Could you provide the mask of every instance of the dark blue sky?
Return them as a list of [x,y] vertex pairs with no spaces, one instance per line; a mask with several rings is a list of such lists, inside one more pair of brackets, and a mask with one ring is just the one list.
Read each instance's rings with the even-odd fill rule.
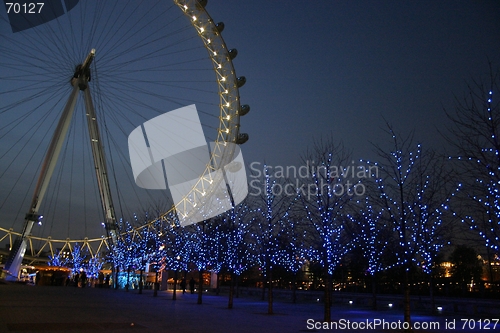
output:
[[500,67],[500,1],[339,1],[321,0],[317,1],[210,1],[207,7],[216,21],[220,18],[227,24],[224,34],[228,46],[238,48],[239,55],[234,62],[238,74],[247,76],[247,83],[240,91],[243,103],[251,104],[252,110],[242,121],[242,130],[250,133],[250,139],[243,149],[246,160],[264,160],[272,165],[297,163],[301,154],[312,145],[314,138],[331,135],[335,140],[342,140],[347,148],[352,149],[354,158],[369,158],[373,156],[371,142],[382,145],[389,140],[384,133],[386,119],[400,132],[415,131],[415,138],[428,146],[439,148],[444,144],[436,129],[447,126],[443,108],[454,109],[454,95],[461,97],[466,90],[466,84],[488,74],[488,61]]

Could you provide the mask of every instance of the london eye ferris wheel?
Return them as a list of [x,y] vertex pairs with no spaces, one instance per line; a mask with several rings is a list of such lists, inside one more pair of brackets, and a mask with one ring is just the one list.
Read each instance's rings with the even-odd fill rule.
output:
[[[237,145],[245,142],[249,137],[240,131],[240,117],[249,112],[249,106],[240,104],[239,89],[245,82],[245,78],[236,76],[233,61],[237,54],[236,49],[228,49],[222,37],[224,24],[215,22],[207,11],[207,1],[187,0],[161,1],[139,1],[60,0],[40,2],[5,2],[5,10],[0,17],[0,200],[0,241],[10,245],[11,254],[7,266],[19,266],[25,251],[35,256],[40,249],[53,249],[72,242],[112,241],[116,236],[118,221],[142,214],[142,220],[163,216],[175,207],[186,207],[199,188],[205,188],[204,182],[214,182],[209,173],[219,164],[232,159]],[[206,167],[199,175],[191,192],[175,203],[167,191],[148,191],[136,185],[129,158],[127,138],[134,129],[162,114],[189,105],[195,105],[203,133],[212,146]],[[190,138],[185,136],[181,139],[189,145]],[[180,137],[171,137],[171,142],[178,142]]]

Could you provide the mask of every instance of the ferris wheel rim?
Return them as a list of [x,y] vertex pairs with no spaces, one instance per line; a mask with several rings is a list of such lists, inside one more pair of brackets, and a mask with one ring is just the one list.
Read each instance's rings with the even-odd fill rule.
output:
[[[234,148],[239,134],[241,105],[240,101],[238,81],[232,61],[233,57],[224,40],[221,33],[224,28],[223,23],[215,23],[205,8],[207,1],[189,0],[173,0],[189,19],[204,44],[212,63],[218,84],[218,89],[220,98],[219,109],[219,126],[213,148],[210,153],[210,158],[203,173],[190,191],[168,211],[161,215],[159,219],[164,219],[170,214],[174,213],[187,216],[182,210],[186,211],[195,207],[198,197],[207,195],[206,189],[211,189],[208,195],[212,195],[217,184],[225,180],[221,177],[212,178],[212,173],[230,162],[235,152]],[[200,192],[199,188],[203,189],[203,193]]]

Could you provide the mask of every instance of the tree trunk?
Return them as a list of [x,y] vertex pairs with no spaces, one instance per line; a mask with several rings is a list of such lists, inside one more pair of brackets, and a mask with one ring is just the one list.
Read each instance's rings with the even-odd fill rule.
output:
[[[410,298],[410,285],[409,272],[406,268],[405,270],[404,279],[404,322],[411,327],[411,315]],[[407,331],[411,331],[411,328],[410,329]]]
[[489,277],[488,281],[489,283],[493,283],[493,268],[491,260],[490,248],[488,247],[486,247],[487,252],[487,256],[488,260],[487,259],[488,269]]
[[324,321],[327,322],[331,322],[331,310],[332,298],[331,300],[332,294],[332,278],[328,271],[328,265],[325,265],[324,272],[325,281],[324,298]]
[[263,281],[262,279],[262,301],[266,300],[265,299],[265,293],[267,281],[267,276],[263,274],[262,277]]
[[372,306],[373,310],[377,310],[377,290],[376,279],[376,275],[375,277],[376,272],[375,272],[371,275],[372,293]]
[[143,286],[143,279],[142,281],[143,273],[143,269],[141,268],[140,272],[139,287],[139,294],[142,294]]
[[119,276],[119,267],[116,267],[115,271],[114,288],[114,289],[118,289],[119,288],[119,284],[118,280]]
[[219,272],[217,273],[216,284],[216,295],[219,295],[220,293],[220,278],[221,272]]
[[434,295],[434,279],[432,273],[432,271],[429,275],[429,290],[431,309],[431,313],[436,313],[436,309]]
[[273,299],[272,274],[272,268],[269,268],[268,273],[269,281],[268,300],[268,314],[273,314]]
[[129,281],[130,271],[130,267],[128,267],[127,272],[127,282],[125,288],[126,286],[126,290],[128,293],[129,289]]
[[154,288],[154,292],[153,296],[156,297],[157,297],[159,287],[158,284],[158,270],[156,267],[155,278]]
[[202,304],[202,300],[203,286],[203,270],[199,270],[199,275],[198,292],[198,297],[197,304]]
[[292,303],[296,303],[297,296],[296,295],[297,286],[296,282],[297,280],[297,276],[298,272],[296,272],[293,274],[292,283]]
[[229,293],[228,308],[231,309],[233,308],[233,304],[234,290],[235,284],[234,282],[235,276],[234,272],[231,272],[231,277]]
[[239,298],[239,279],[240,275],[238,274],[236,274],[235,277],[235,297],[238,298]]
[[173,295],[172,300],[176,300],[176,290],[178,274],[177,270],[175,270],[174,275],[173,293]]

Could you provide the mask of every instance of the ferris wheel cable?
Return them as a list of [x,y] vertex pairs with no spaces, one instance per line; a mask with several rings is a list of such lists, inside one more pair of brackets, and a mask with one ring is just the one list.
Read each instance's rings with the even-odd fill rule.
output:
[[[154,107],[147,103],[150,101],[140,100],[134,97],[138,93],[153,97],[173,103],[177,105],[184,105],[185,102],[192,104],[210,105],[212,106],[219,105],[212,102],[206,102],[202,100],[194,100],[191,98],[183,98],[176,96],[161,95],[153,92],[145,88],[140,88],[132,83],[130,82],[122,82],[119,86],[121,91],[120,92],[123,96],[113,92],[117,89],[105,89],[106,94],[110,94],[118,99],[126,100],[129,102],[134,102],[134,105],[146,107],[151,110],[155,110],[159,114],[165,113],[165,110]],[[181,87],[170,85],[165,85],[163,86],[180,88],[182,90],[200,92],[210,92],[200,89],[193,89],[186,87]],[[199,113],[203,113],[215,119],[219,119],[219,116],[202,110]],[[109,88],[113,88],[110,84]],[[123,92],[128,92],[124,94]],[[128,87],[128,89],[124,88]]]
[[[174,52],[166,52],[175,47],[183,46],[181,45],[192,40],[197,40],[194,36],[187,38],[182,35],[176,41],[171,41],[172,36],[174,36],[179,33],[187,31],[188,27],[181,30],[172,32],[164,36],[151,40],[141,40],[141,43],[130,46],[126,49],[119,52],[114,51],[114,54],[105,54],[100,58],[101,66],[109,66],[109,69],[114,70],[121,68],[125,65],[143,61],[145,59],[151,59],[157,57],[172,55],[181,52],[189,51],[190,49],[194,49],[195,47],[192,47],[179,50],[174,49]],[[137,54],[137,50],[146,49],[148,53],[137,55],[135,59],[118,62],[116,61],[127,56]],[[145,47],[156,46],[156,49],[151,51]],[[165,39],[168,43],[164,45],[159,42]],[[200,46],[195,46],[198,48],[203,48]]]
[[[21,143],[23,141],[17,141],[15,145],[13,145],[5,151],[3,155],[0,156],[0,159],[5,157],[5,155],[15,148],[18,148],[17,153],[8,166],[6,170],[14,163],[18,156],[20,156],[22,152],[29,142],[35,136],[37,132],[43,128],[42,126],[38,126],[35,131],[30,131],[31,135],[25,139],[25,143],[20,150],[16,145]],[[24,120],[28,117],[33,115],[39,108],[49,100],[50,100],[52,96],[50,96],[43,102],[37,107],[32,109],[25,114],[14,120],[11,124],[12,124],[16,121],[18,123],[11,127],[12,128],[4,133],[0,138],[2,138],[7,134],[16,129],[18,126],[22,124],[22,120]],[[41,125],[46,121],[50,119],[48,116],[53,110],[49,109],[40,117],[42,121]],[[49,131],[47,130],[44,137],[47,137]],[[0,179],[4,175],[5,171],[0,175]],[[48,127],[54,126],[54,120],[50,126]],[[41,142],[39,142],[38,149],[40,146]],[[5,127],[1,128],[5,130]]]
[[[8,192],[3,203],[0,206],[1,209],[5,204],[10,195],[17,185],[20,180],[23,179],[24,172],[28,166],[28,164],[26,164],[24,168],[21,172],[19,177],[18,178],[13,184],[11,188]],[[17,154],[15,156],[11,161],[5,168],[3,172],[0,176],[0,179],[9,171],[23,151],[24,150],[19,150]],[[27,143],[27,141],[22,148],[24,149],[26,147]],[[35,153],[33,153],[32,158],[34,157]]]
[[[14,112],[19,113],[19,107],[24,105],[28,105],[29,101],[31,106],[32,102],[36,102],[39,98],[43,97],[45,98],[48,89],[44,89],[44,91],[38,91],[34,94],[31,94],[30,96],[16,102],[6,105],[4,108],[0,109],[0,115],[8,113],[9,117],[13,114],[7,112]],[[26,90],[20,90],[22,91],[17,91],[12,93],[11,96],[15,96],[17,93],[25,91]],[[31,107],[29,107],[25,113],[27,113],[31,112]],[[13,116],[15,117],[18,115],[14,114]],[[40,107],[35,107],[38,108]],[[3,128],[6,126],[2,127]]]
[[[99,35],[97,32],[99,22],[101,22],[101,17],[103,17],[104,13],[104,3],[105,2],[101,1],[97,3],[97,6],[102,6],[96,8],[97,14],[92,16],[92,23],[91,25],[89,38],[87,38],[87,42],[85,50],[86,49],[92,49],[96,47],[89,44],[96,42],[95,41],[95,36]],[[115,3],[114,6],[113,10],[116,10],[117,3]],[[107,25],[108,21],[107,18],[104,19]],[[83,36],[84,29],[80,30]],[[86,13],[89,11],[83,11]],[[81,45],[86,45],[82,43]],[[81,22],[85,22],[87,21],[83,21]]]
[[[0,51],[2,54],[2,66],[17,70],[15,71],[41,75],[56,76],[60,78],[61,69],[63,68],[64,63],[54,61],[54,59],[49,59],[44,61],[40,55],[35,53],[28,55],[19,54],[16,50],[9,49],[5,47],[1,47]],[[18,46],[22,47],[30,48],[30,46]],[[43,84],[43,81],[39,82]]]
[[[33,49],[37,47],[33,47],[31,42],[28,42],[28,39],[17,42],[9,37],[2,34],[2,37],[8,41],[0,47],[4,58],[17,61],[24,61],[19,64],[25,64],[26,68],[31,67],[37,67],[42,68],[43,61],[41,55],[46,57],[50,56],[44,52],[46,51],[36,49],[34,50]],[[30,49],[34,51],[32,54],[28,54],[20,52],[19,51],[25,49]],[[50,63],[51,61],[47,62]]]
[[[11,121],[5,124],[6,125],[2,127],[1,126],[0,131],[5,130],[1,136],[0,135],[0,139],[4,138],[7,134],[9,134],[19,126],[21,125],[23,121],[34,114],[36,110],[33,109],[27,112],[28,113],[21,114],[16,118],[15,118]],[[5,156],[0,156],[0,160],[3,157]],[[10,149],[5,152],[7,152],[11,149],[13,148],[11,147]]]
[[[120,158],[121,164],[127,166],[122,169],[129,171],[131,167],[129,161],[128,156],[126,157],[124,152],[119,146],[116,141],[114,137],[110,132],[107,122],[108,117],[114,118],[116,114],[112,113],[103,113],[101,118],[104,124],[105,136],[109,152],[118,152]],[[123,208],[123,202],[122,197],[121,188],[118,183],[114,154],[109,154],[112,164],[111,171],[113,179],[115,183],[115,189],[117,190],[118,198],[118,203],[120,208],[121,216],[129,215],[133,212],[129,211],[126,215]],[[105,108],[104,104],[107,103],[102,99],[103,94],[99,93],[101,90],[101,86],[98,80],[96,91],[98,91],[97,98],[98,103],[100,110]],[[119,126],[121,130],[125,137],[129,134],[121,127],[120,121],[117,119],[112,120],[113,125],[120,124]],[[135,186],[131,186],[136,197],[136,201],[140,202],[141,199],[136,190]],[[135,185],[132,179],[128,179],[130,184]],[[115,148],[113,150],[110,144],[113,144]],[[153,197],[148,193],[149,198]],[[97,70],[96,73],[100,73]]]
[[[50,82],[50,81],[54,81],[60,77],[56,76],[48,77],[44,74],[34,73],[28,73],[28,74],[13,76],[6,76],[2,77],[2,80],[14,82],[18,82],[23,83],[33,82],[36,87],[40,87],[40,79],[45,79]],[[28,88],[25,89],[21,89],[25,87],[17,87],[18,91],[27,90]],[[35,89],[31,88],[28,90],[33,90]],[[9,67],[4,65],[4,67]]]
[[[121,84],[121,93],[128,92],[122,95],[113,94],[116,98],[121,97],[125,101],[132,103],[137,106],[146,107],[150,109],[150,110],[154,110],[161,114],[165,113],[165,110],[159,109],[157,107],[153,107],[145,101],[137,99],[131,95],[138,92],[143,94],[146,96],[152,97],[174,103],[181,106],[185,104],[180,102],[187,102],[192,104],[198,102],[203,105],[202,101],[193,101],[193,99],[183,98],[172,96],[164,96],[157,93],[152,92],[146,89],[139,88],[136,86],[132,86],[125,82]],[[214,119],[218,119],[219,116],[211,115]],[[129,87],[128,90],[124,88]],[[142,117],[146,120],[148,118]]]
[[[29,102],[36,99],[37,98],[45,96],[47,92],[51,91],[50,90],[55,88],[57,86],[53,86],[49,87],[44,88],[46,89],[41,90],[37,90],[38,92],[29,96],[23,98],[15,102],[8,104],[5,106],[0,108],[0,115],[17,107],[27,102]],[[18,90],[13,90],[8,92],[12,93],[10,94],[14,94],[17,92],[21,92],[25,90],[16,91]]]
[[[67,40],[62,40],[59,35],[50,24],[45,27],[49,30],[47,34],[42,34],[40,29],[32,29],[36,37],[35,42],[31,44],[37,45],[36,41],[44,40],[50,47],[50,53],[51,51],[50,59],[57,63],[62,63],[66,62],[67,57],[63,55],[68,55],[67,44]],[[59,20],[55,20],[55,22],[58,26],[58,30],[64,29]],[[46,42],[48,39],[48,43]]]
[[[146,73],[150,72],[157,73],[163,73],[161,72],[172,74],[170,73],[177,72],[181,73],[190,72],[213,72],[213,68],[167,68],[183,64],[191,63],[198,63],[201,59],[191,59],[189,60],[181,61],[174,63],[167,64],[161,65],[156,65],[155,67],[151,67],[138,69],[131,69],[123,70],[119,68],[113,71],[111,75],[107,75],[105,76],[118,78],[120,77],[129,80],[133,80],[134,77],[130,77],[130,74],[137,73]],[[155,80],[150,82],[156,82]]]
[[[67,50],[66,55],[67,59],[70,59],[72,65],[73,64],[78,63],[76,59],[72,58],[72,54],[69,50],[74,50],[76,46],[75,44],[76,42],[74,38],[68,38],[65,44],[66,45],[67,45],[68,50]],[[70,30],[69,36],[75,36],[75,30],[74,23],[72,17],[68,15],[68,20],[69,32]]]
[[[61,17],[54,20],[49,24],[45,24],[39,28],[32,29],[38,36],[37,41],[42,40],[48,40],[51,42],[50,48],[53,54],[51,59],[57,59],[57,63],[65,63],[69,66],[74,66],[76,59],[72,58],[71,46],[74,45],[74,41],[66,34],[60,34],[59,31],[66,31],[70,26],[70,31],[72,31],[72,21],[70,16],[66,14]],[[57,49],[57,53],[53,51]]]
[[[145,115],[141,113],[142,108],[146,108],[150,111],[154,111],[158,114],[164,114],[165,110],[154,107],[136,98],[126,95],[116,95],[112,92],[108,92],[109,96],[116,97],[116,105],[122,106],[121,110],[117,109],[110,116],[117,114],[123,114],[124,111],[128,111],[135,115],[144,121],[147,121],[148,119]],[[169,99],[164,98],[162,99],[173,103],[177,105],[183,105],[178,100],[173,98]],[[125,118],[116,119],[117,122],[122,121],[126,123],[133,124],[130,119]],[[129,131],[122,131],[127,137]],[[132,108],[134,105],[140,107],[137,109]],[[129,90],[130,92],[134,92],[136,90]]]
[[[127,6],[123,5],[118,9],[116,8],[117,4],[116,2],[111,13],[118,13],[118,15],[115,15],[115,20],[113,21],[110,19],[105,20],[105,24],[102,30],[107,32],[101,39],[102,41],[109,40],[109,36],[116,37],[112,35],[117,31],[121,31],[125,23],[131,19],[130,15],[137,11],[141,7],[137,7],[133,10],[131,12],[127,18],[123,19],[120,25],[117,19],[121,18],[126,8],[131,8],[132,5],[128,1]],[[101,49],[101,41],[97,40],[95,48]],[[115,44],[109,45],[111,50],[115,49],[117,45]],[[96,30],[98,25],[98,24],[97,23],[93,25]],[[124,32],[120,38],[123,39]],[[94,37],[94,32],[90,37]],[[89,40],[93,40],[93,38],[89,38]]]
[[[47,117],[46,119],[48,119]],[[49,111],[50,111],[50,110],[49,109]]]
[[131,52],[144,48],[145,48],[157,43],[159,41],[151,41],[147,43],[140,44],[133,46],[128,49],[123,51],[123,53],[118,53],[112,56],[104,56],[98,60],[101,67],[112,72],[121,70],[125,72],[128,72],[127,66],[137,63],[144,65],[144,60],[151,60],[157,58],[166,57],[184,52],[188,52],[199,49],[203,49],[202,45],[169,52],[160,52],[169,50],[173,47],[179,47],[184,42],[195,40],[194,36],[187,39],[185,38],[160,48],[158,48],[153,51],[151,51],[147,54],[142,54],[132,59],[123,60],[119,62],[116,61],[130,54],[135,54]]
[[[130,168],[129,159],[122,150],[117,150],[118,156],[120,157],[121,165],[124,166],[124,171],[129,171],[125,174],[127,174],[127,179],[130,184],[134,185],[135,183],[131,177],[130,179],[129,172]],[[139,204],[139,206],[144,206],[142,196],[138,192],[138,188],[135,186],[131,186],[131,189],[134,195],[135,199]],[[123,192],[122,187],[118,186],[118,181],[116,177],[114,177],[115,183],[115,189],[118,193],[120,198],[124,197],[125,195]],[[122,216],[131,215],[131,209],[136,209],[132,207],[127,207],[128,214],[125,213],[125,208],[121,207]],[[151,193],[147,190],[146,195],[149,200],[154,199]],[[114,141],[113,143],[116,147],[117,144],[112,135],[109,140]],[[116,163],[114,168],[116,171]],[[121,204],[123,200],[120,200]]]
[[[122,35],[118,38],[115,38],[114,44],[106,45],[112,50],[119,49],[120,45],[121,47],[125,41],[132,38],[145,29],[148,28],[146,36],[141,40],[142,44],[132,44],[128,49],[122,50],[120,48],[120,52],[115,56],[121,56],[146,45],[149,45],[150,43],[143,44],[144,41],[159,33],[159,29],[155,29],[152,33],[150,26],[155,22],[160,20],[164,20],[164,15],[172,6],[168,9],[164,11],[159,13],[154,19],[150,20],[144,17],[147,13],[153,11],[153,6],[151,6],[148,12],[144,13],[142,19],[140,18],[137,19],[134,24],[130,24],[130,16],[122,21],[120,25],[116,28],[116,21],[113,26],[114,29],[109,29],[109,32],[114,31],[122,31]],[[135,10],[130,12],[130,15],[134,15],[134,14],[138,9],[143,8],[139,3]],[[128,30],[124,31],[121,30],[126,23],[131,27]],[[165,26],[172,24],[174,20],[173,21],[167,22]],[[103,41],[108,39],[102,38]],[[162,39],[166,39],[166,37],[162,37]],[[111,61],[115,58],[110,58]]]
[[[145,83],[154,84],[154,86],[162,86],[172,88],[176,88],[179,90],[184,90],[192,92],[214,93],[212,92],[214,91],[210,91],[205,88],[206,89],[198,88],[194,88],[188,85],[188,86],[175,85],[170,82],[176,82],[174,81],[159,81],[134,80],[130,80],[128,81],[126,80],[121,82],[129,84],[131,88],[136,88],[136,86],[132,84],[142,83]],[[199,103],[202,104],[209,104],[213,105],[213,103],[205,102],[204,102],[200,100]],[[212,82],[210,81],[182,81],[185,82]],[[144,89],[143,91],[149,91]],[[218,117],[214,115],[213,115],[211,116]]]
[[[200,84],[215,83],[215,81],[205,80],[184,80],[176,84],[174,80],[157,81],[143,80],[138,79],[134,80],[126,77],[122,78],[116,77],[118,78],[109,78],[110,80],[104,89],[113,89],[124,86],[129,88],[129,91],[137,90],[134,96],[140,93],[145,93],[154,94],[149,90],[157,89],[161,87],[174,88],[176,89],[170,89],[171,94],[182,91],[189,92],[202,92],[206,94],[210,93],[214,94],[214,91],[207,90],[206,88],[192,88],[189,84],[195,83]],[[204,102],[200,99],[201,104],[212,105],[215,103],[208,101]],[[174,99],[176,97],[170,96],[166,96],[170,99]],[[117,94],[123,93],[120,91],[114,93]],[[137,83],[143,83],[143,87]],[[120,81],[119,83],[113,81]],[[161,97],[159,93],[156,94]]]
[[0,109],[0,115],[17,107],[27,102],[29,102],[37,98],[45,96],[48,92],[57,87],[53,86],[49,86],[41,90],[38,88],[34,88],[30,86],[23,89],[16,88],[11,90],[0,93],[0,95],[6,94],[11,95],[15,95],[21,92],[29,92],[34,91],[30,95],[12,103],[6,105]]
[[[42,226],[50,225],[49,235],[53,235],[54,223],[59,220],[65,220],[70,221],[74,219],[72,209],[72,202],[74,195],[72,189],[74,181],[65,182],[64,178],[68,177],[63,170],[71,170],[69,177],[70,179],[74,179],[76,175],[80,176],[80,172],[75,171],[74,155],[75,149],[71,149],[69,148],[70,144],[74,146],[78,140],[79,136],[76,135],[76,126],[73,122],[68,134],[68,140],[65,141],[65,146],[61,154],[61,160],[53,186],[49,190],[48,201],[44,206],[45,215],[49,217],[49,223],[43,223]],[[59,200],[60,195],[67,195],[68,203],[68,207],[64,214],[61,213],[59,207],[60,207]],[[83,219],[84,235],[88,234],[87,225],[88,227],[88,219]],[[69,184],[69,195],[63,194],[67,192],[62,190],[63,184]],[[66,223],[67,229],[67,237],[70,237],[71,233],[71,223]],[[85,155],[85,153],[82,149],[82,154]],[[84,185],[83,190],[85,191],[86,187]],[[43,231],[42,229],[42,234],[47,234]],[[71,150],[71,154],[67,152]],[[69,163],[69,167],[65,166]],[[87,172],[83,172],[84,176]],[[84,209],[84,214],[86,213]]]
[[[20,45],[27,50],[35,50],[29,54],[17,52],[15,53],[25,58],[31,58],[35,59],[40,62],[41,66],[49,66],[52,64],[60,64],[65,62],[65,60],[62,56],[63,52],[59,47],[60,43],[57,43],[50,48],[41,48],[39,41],[56,35],[53,30],[48,36],[42,35],[39,29],[31,29],[31,31],[23,33],[23,40],[20,42],[18,37],[15,41],[11,39],[14,47],[18,50]],[[58,49],[58,52],[54,52],[53,48]]]
[[[32,57],[25,57],[22,63],[20,57],[11,56],[7,56],[6,52],[2,52],[3,59],[2,60],[2,66],[8,69],[14,69],[17,73],[22,72],[28,75],[39,76],[45,75],[50,78],[60,78],[59,71],[60,73],[60,68],[54,64],[48,62],[44,64],[40,64],[33,61],[39,59]],[[20,74],[15,75],[10,77],[25,77]],[[5,78],[9,78],[6,74]],[[39,81],[39,83],[43,83],[43,81]],[[28,60],[32,61],[31,64]]]
[[[105,25],[103,30],[108,32],[102,36],[103,41],[104,40],[109,40],[110,34],[114,34],[114,30],[110,28],[118,26],[118,19],[123,16],[122,15],[126,7],[127,8],[132,5],[130,5],[130,1],[129,1],[124,5],[120,6],[120,8],[116,8],[116,3],[115,5],[112,12],[118,12],[117,16],[116,14],[114,20],[108,19],[110,20],[105,20]],[[96,45],[99,47],[100,49],[100,45]],[[109,24],[109,26],[106,25]]]

